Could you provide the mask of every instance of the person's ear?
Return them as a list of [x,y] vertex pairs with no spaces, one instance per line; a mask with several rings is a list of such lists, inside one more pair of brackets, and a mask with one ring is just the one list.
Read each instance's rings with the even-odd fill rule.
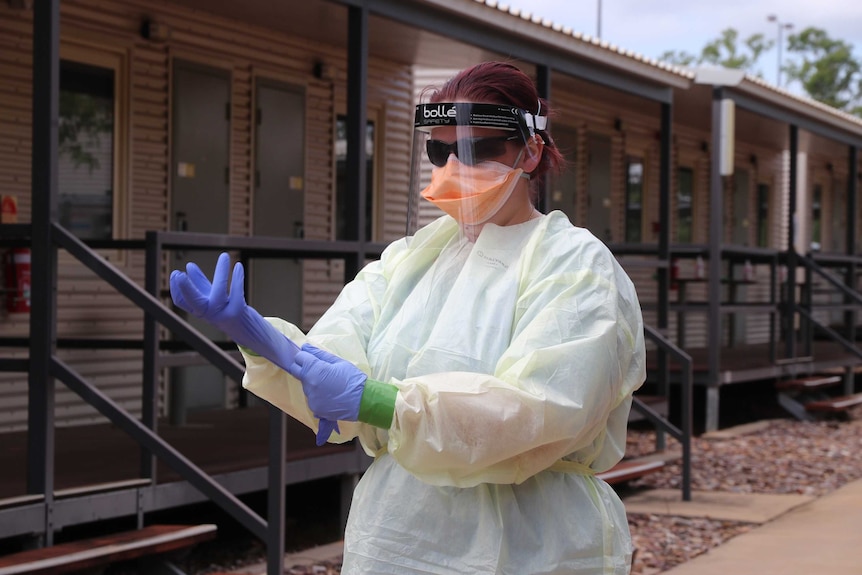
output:
[[541,160],[544,146],[544,140],[537,134],[529,139],[526,143],[524,158],[523,158],[521,166],[525,173],[531,174],[539,164]]

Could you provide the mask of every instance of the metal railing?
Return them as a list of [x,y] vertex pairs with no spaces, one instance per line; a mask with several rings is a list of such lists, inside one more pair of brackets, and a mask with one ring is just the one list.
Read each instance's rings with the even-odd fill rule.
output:
[[[270,407],[269,469],[271,474],[268,489],[268,520],[263,519],[231,493],[171,446],[154,431],[155,425],[154,409],[145,410],[143,423],[123,409],[93,386],[58,358],[52,357],[52,374],[140,444],[146,451],[159,458],[267,545],[268,574],[281,573],[284,550],[283,530],[285,509],[284,474],[286,415],[275,407]],[[52,239],[62,248],[145,312],[148,321],[160,323],[173,332],[228,376],[241,383],[244,368],[227,354],[149,293],[133,282],[80,240],[55,222],[52,227]],[[154,478],[154,465],[149,470]]]
[[[692,421],[693,361],[689,355],[652,327],[645,325],[644,330],[646,337],[657,345],[662,354],[666,353],[673,357],[681,365],[680,384],[680,396],[681,401],[680,418],[681,427],[677,427],[635,396],[633,400],[632,407],[642,414],[655,426],[657,433],[657,442],[662,443],[658,438],[662,432],[668,433],[680,442],[682,451],[682,477],[681,484],[683,501],[691,501],[691,441],[693,425]],[[669,377],[665,373],[662,377]]]
[[[859,312],[862,312],[862,294],[848,286],[847,281],[841,282],[810,256],[799,255],[797,261],[802,264],[805,270],[805,280],[803,294],[800,302],[795,305],[795,309],[805,320],[803,332],[804,341],[811,354],[815,329],[826,335],[831,340],[839,344],[848,352],[862,359],[862,350],[855,342],[856,323]],[[839,295],[843,296],[843,303],[830,304],[824,303],[814,303],[814,280],[815,276],[823,280]],[[840,310],[845,312],[845,326],[848,338],[841,334],[815,317],[815,312],[824,310]],[[830,264],[850,268],[846,278],[855,278],[857,258],[830,258]]]
[[[156,481],[155,458],[161,460],[187,482],[267,545],[267,573],[281,573],[284,553],[286,414],[273,406],[269,406],[269,446],[267,476],[268,503],[266,520],[248,507],[231,492],[160,437],[157,432],[158,384],[164,342],[159,341],[159,325],[171,331],[181,342],[241,386],[244,367],[219,345],[203,335],[160,300],[160,260],[165,249],[239,249],[243,255],[343,259],[348,270],[357,267],[367,255],[378,255],[383,247],[379,244],[352,242],[320,242],[288,239],[236,237],[208,234],[149,232],[146,241],[82,241],[55,222],[51,227],[51,241],[55,249],[62,249],[144,312],[144,341],[91,338],[57,338],[58,347],[77,348],[143,349],[143,373],[142,416],[139,420],[89,382],[54,353],[49,356],[49,374],[73,391],[141,446],[141,479],[148,480],[136,489],[138,525],[143,526],[145,490],[154,488]],[[146,249],[145,289],[138,285],[94,250],[99,249]],[[35,530],[44,530],[49,545],[53,539],[54,524],[49,519],[58,505],[52,497],[31,495],[25,497],[27,505],[19,510]],[[4,225],[4,245],[29,246],[31,228],[28,224]],[[0,371],[27,372],[30,364],[30,358],[1,358]],[[27,347],[28,338],[1,338],[4,347]],[[49,457],[48,452],[29,457]],[[46,467],[53,473],[50,460]],[[72,501],[65,500],[64,510]]]

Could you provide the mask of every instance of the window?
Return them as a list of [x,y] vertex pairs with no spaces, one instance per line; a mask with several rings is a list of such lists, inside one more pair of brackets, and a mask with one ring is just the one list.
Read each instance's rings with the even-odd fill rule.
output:
[[677,243],[692,243],[693,239],[693,205],[694,173],[691,168],[681,167],[677,173],[676,224]]
[[756,224],[757,242],[757,247],[768,247],[769,243],[769,226],[768,215],[770,188],[767,184],[758,184],[757,189],[757,210],[756,214],[757,220]]
[[58,211],[60,224],[81,239],[111,239],[117,235],[115,214],[118,177],[117,171],[119,142],[117,133],[118,119],[118,68],[64,59],[60,63],[59,124],[59,199]]
[[626,172],[627,176],[626,183],[625,210],[625,241],[635,243],[642,242],[642,225],[644,174],[644,163],[641,157],[628,156],[626,166]]
[[[335,144],[336,166],[336,239],[343,240],[349,240],[356,239],[347,237],[348,223],[348,218],[354,216],[348,212],[346,172],[347,168],[347,116],[339,115],[336,121],[336,137]],[[366,173],[365,240],[370,241],[374,239],[374,170],[375,126],[373,121],[368,120],[366,130]]]

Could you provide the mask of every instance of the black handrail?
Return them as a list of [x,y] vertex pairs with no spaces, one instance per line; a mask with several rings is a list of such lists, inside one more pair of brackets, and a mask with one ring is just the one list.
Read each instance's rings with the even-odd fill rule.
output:
[[[815,305],[812,300],[811,293],[813,287],[812,274],[816,274],[840,292],[847,298],[855,301],[857,306],[862,310],[862,294],[835,279],[821,266],[814,261],[812,257],[800,255],[797,260],[806,268],[808,296],[802,300],[807,303],[799,303],[795,305],[796,311],[806,318],[809,324],[817,327],[832,340],[838,343],[852,354],[862,359],[862,350],[853,342],[844,337],[839,333],[821,322],[814,317],[814,309]],[[813,331],[809,329],[808,334],[809,340],[813,338]],[[850,260],[841,262],[852,265],[854,261]]]
[[[52,356],[52,370],[56,377],[152,453],[163,460],[182,477],[201,491],[258,537],[268,543],[274,534],[268,533],[267,522],[204,472],[194,465],[154,432],[87,382],[55,356]],[[52,240],[62,248],[152,317],[170,329],[230,377],[241,383],[244,369],[240,364],[165,306],[156,298],[129,279],[75,236],[55,222],[52,226]],[[270,485],[270,496],[283,497],[283,488]],[[284,456],[282,444],[281,456],[278,461],[270,461],[270,465],[283,466]]]
[[636,397],[633,398],[633,406],[657,427],[667,432],[680,442],[682,449],[682,495],[684,501],[691,501],[691,439],[693,426],[692,419],[693,362],[691,356],[649,325],[644,325],[645,336],[656,344],[663,353],[668,353],[681,363],[681,428],[675,426]]
[[833,277],[820,265],[810,257],[799,255],[799,261],[809,269],[817,274],[838,290],[845,296],[856,301],[862,307],[862,294],[859,293]]
[[232,379],[241,382],[244,370],[242,366],[209,339],[186,322],[152,295],[128,278],[79,239],[55,222],[52,227],[52,239],[60,246],[146,313],[152,316],[160,323],[177,335]]
[[194,486],[260,539],[267,541],[267,522],[164,440],[91,384],[84,380],[78,373],[55,356],[52,360],[51,373],[85,401],[134,439],[161,459],[182,477]]

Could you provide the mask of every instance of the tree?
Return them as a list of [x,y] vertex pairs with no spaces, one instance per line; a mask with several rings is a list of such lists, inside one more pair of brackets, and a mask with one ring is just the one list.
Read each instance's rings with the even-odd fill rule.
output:
[[730,68],[743,70],[760,76],[760,72],[755,70],[755,66],[761,55],[772,47],[774,42],[764,38],[763,34],[753,34],[743,41],[741,49],[738,31],[733,28],[726,28],[718,37],[704,46],[699,56],[683,51],[668,51],[661,55],[659,59],[676,65],[685,66],[708,64]]
[[809,27],[796,34],[790,35],[788,39],[788,52],[798,56],[798,60],[790,62],[783,68],[789,79],[798,81],[807,94],[812,98],[833,107],[862,116],[862,64],[853,54],[851,45],[843,41],[830,38],[823,29]]
[[675,51],[671,50],[665,52],[658,57],[658,59],[667,63],[685,67],[691,66],[697,64],[698,57],[686,51]]
[[756,73],[754,67],[762,54],[773,46],[774,42],[764,39],[763,34],[753,34],[743,41],[744,45],[748,52],[747,54],[739,49],[738,32],[731,27],[721,32],[720,37],[709,43],[702,49],[701,62],[728,68],[744,70],[751,73]]

